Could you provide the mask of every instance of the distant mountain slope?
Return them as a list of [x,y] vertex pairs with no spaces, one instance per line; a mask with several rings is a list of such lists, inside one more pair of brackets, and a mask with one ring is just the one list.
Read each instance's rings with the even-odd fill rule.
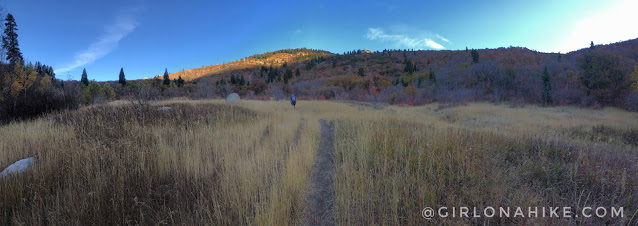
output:
[[514,47],[491,49],[426,51],[388,50],[373,52],[362,50],[350,51],[343,54],[333,54],[325,51],[305,49],[290,49],[256,55],[229,63],[187,70],[171,74],[171,79],[181,76],[198,84],[202,96],[224,96],[232,91],[254,99],[272,97],[280,99],[294,92],[301,98],[352,100],[379,102],[394,104],[422,104],[432,102],[505,101],[519,103],[536,103],[557,105],[572,104],[584,106],[606,106],[611,105],[623,107],[635,105],[638,110],[638,94],[630,89],[631,81],[630,75],[638,64],[638,39],[606,45],[599,45],[564,54],[560,53],[542,53],[522,47]]
[[169,74],[170,79],[174,79],[180,76],[186,80],[191,80],[224,72],[229,71],[260,66],[268,66],[272,65],[278,67],[286,62],[293,63],[320,57],[325,57],[333,55],[332,53],[321,50],[316,50],[304,48],[298,49],[287,49],[261,54],[257,54],[240,60],[222,64],[206,66],[204,67],[185,70]]

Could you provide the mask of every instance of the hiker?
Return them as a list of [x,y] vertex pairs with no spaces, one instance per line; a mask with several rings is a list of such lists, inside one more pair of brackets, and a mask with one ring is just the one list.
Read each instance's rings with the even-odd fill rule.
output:
[[292,96],[290,98],[291,104],[294,110],[296,103],[296,97],[293,93]]

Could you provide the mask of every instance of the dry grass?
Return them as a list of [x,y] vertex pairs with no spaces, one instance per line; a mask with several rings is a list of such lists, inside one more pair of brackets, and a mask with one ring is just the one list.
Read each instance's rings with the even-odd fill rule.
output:
[[[97,106],[48,116],[39,120],[8,125],[0,128],[0,167],[5,167],[14,161],[29,156],[35,156],[38,164],[25,175],[3,179],[0,183],[0,204],[2,224],[67,224],[78,225],[101,224],[247,224],[273,222],[292,224],[298,217],[295,211],[283,211],[300,209],[304,195],[303,190],[317,142],[316,121],[303,119],[301,115],[281,105],[262,111],[251,110],[244,106],[234,106],[198,101],[182,101],[181,103],[163,102],[146,107],[124,104]],[[171,106],[172,110],[158,110],[158,106]]]
[[[627,142],[638,127],[638,115],[614,109],[596,111],[566,107],[552,108],[538,108],[532,107],[512,109],[508,107],[485,104],[471,104],[467,106],[439,110],[433,105],[410,108],[388,107],[369,118],[358,110],[352,112],[358,119],[338,119],[334,121],[337,174],[335,178],[337,222],[347,225],[354,224],[422,224],[426,222],[441,224],[584,224],[627,224],[638,207],[638,157],[635,143]],[[436,218],[430,221],[422,219],[419,211],[426,206],[436,208],[441,206],[454,207],[466,206],[479,208],[486,207],[571,206],[575,212],[586,206],[624,207],[626,218],[582,218],[568,219],[546,218]],[[588,139],[591,134],[582,128],[592,128],[597,131],[600,124],[613,133],[607,133],[611,140]],[[580,131],[587,136],[573,136],[573,131]]]
[[[215,101],[168,100],[141,107],[125,102],[115,102],[47,116],[36,120],[0,126],[0,169],[24,157],[36,156],[37,165],[22,175],[0,180],[0,224],[40,225],[141,224],[234,225],[241,224],[285,225],[298,224],[319,138],[319,117],[330,121],[335,133],[335,214],[337,224],[373,224],[474,223],[504,224],[627,223],[638,207],[638,177],[636,131],[638,127],[638,114],[613,109],[593,110],[568,107],[544,108],[530,106],[523,108],[478,104],[440,109],[435,104],[418,107],[379,106],[370,104],[300,101],[294,111],[287,103],[247,101],[231,106]],[[625,219],[554,219],[488,218],[472,219],[453,218],[424,221],[419,211],[426,206],[537,206],[625,206]],[[159,110],[159,106],[171,106],[171,110]]]

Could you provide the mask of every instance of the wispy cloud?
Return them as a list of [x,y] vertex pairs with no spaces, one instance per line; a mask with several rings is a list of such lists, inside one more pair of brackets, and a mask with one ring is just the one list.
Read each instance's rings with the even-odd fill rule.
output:
[[73,62],[72,62],[61,68],[56,69],[56,73],[64,73],[93,62],[98,59],[110,53],[115,48],[121,40],[132,32],[139,24],[133,15],[137,14],[141,10],[140,6],[135,8],[128,8],[117,13],[114,23],[104,28],[103,35],[100,36],[97,41],[93,43],[86,49],[75,53]]
[[294,35],[298,35],[302,33],[304,31],[301,29],[296,29],[294,30],[290,30],[289,33],[294,36]]
[[436,37],[441,40],[448,43],[452,43],[446,38],[445,38],[438,34],[436,34]]
[[[365,36],[368,40],[376,40],[388,42],[394,42],[398,46],[403,48],[420,49],[444,49],[444,46],[436,42],[430,38],[418,38],[410,37],[404,34],[389,34],[379,28],[369,28]],[[449,43],[449,40],[437,35],[439,39],[440,39]]]

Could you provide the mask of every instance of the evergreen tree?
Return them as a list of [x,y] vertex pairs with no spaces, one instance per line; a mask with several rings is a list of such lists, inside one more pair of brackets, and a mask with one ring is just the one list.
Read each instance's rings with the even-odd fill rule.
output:
[[412,62],[406,59],[405,60],[405,64],[404,71],[411,74],[413,69]]
[[359,67],[358,71],[358,75],[362,77],[366,76],[365,75],[365,72],[363,68],[364,67]]
[[636,92],[638,92],[638,66],[634,66],[634,70],[632,74],[630,74],[630,76],[632,83],[632,89]]
[[170,86],[171,80],[170,82],[169,76],[169,72],[168,74],[167,68],[165,68],[165,72],[163,77],[164,79],[163,84],[167,86]]
[[43,68],[40,62],[39,61],[35,63],[34,67],[35,69],[38,73],[39,74],[43,75],[44,73]]
[[84,67],[81,77],[81,83],[85,85],[86,86],[90,85],[89,84],[88,76],[85,68]]
[[126,86],[127,83],[123,69],[123,67],[122,67],[119,74],[119,84],[123,85],[121,86]]
[[18,62],[23,62],[22,54],[19,47],[18,40],[18,35],[16,31],[18,30],[17,25],[14,18],[12,14],[8,13],[6,19],[4,34],[2,37],[2,48],[4,48],[6,52],[6,58],[11,64],[15,64]]
[[223,77],[220,83],[221,87],[221,95],[222,97],[226,97],[228,95],[228,91],[226,85],[226,81]]
[[547,66],[545,66],[542,77],[543,84],[542,91],[542,100],[543,104],[550,104],[552,103],[551,90],[551,84],[550,77],[549,75]]
[[234,85],[237,83],[235,76],[231,74],[230,83]]
[[433,72],[432,68],[430,68],[429,77],[430,82],[435,85],[437,84],[436,77],[435,73]]
[[467,45],[466,48],[465,52],[468,52],[469,51]]
[[474,63],[479,63],[479,54],[477,50],[473,49],[472,48],[471,54],[473,62]]
[[559,62],[561,59],[561,54],[562,53],[558,52],[558,55],[557,58]]
[[594,47],[594,44],[592,40],[590,44],[590,49],[594,49],[595,45]]
[[[180,76],[182,75],[180,75],[177,80],[177,86],[179,87],[183,87],[185,83],[185,80]],[[222,79],[222,80],[224,83],[225,85],[225,80]]]
[[291,69],[287,68],[285,71],[284,76],[284,83],[287,84],[288,80],[292,78],[293,77],[293,73]]
[[[298,67],[295,72],[295,76],[298,77],[300,76],[300,71]],[[334,62],[333,63],[334,65]],[[334,69],[334,66],[333,67]]]

